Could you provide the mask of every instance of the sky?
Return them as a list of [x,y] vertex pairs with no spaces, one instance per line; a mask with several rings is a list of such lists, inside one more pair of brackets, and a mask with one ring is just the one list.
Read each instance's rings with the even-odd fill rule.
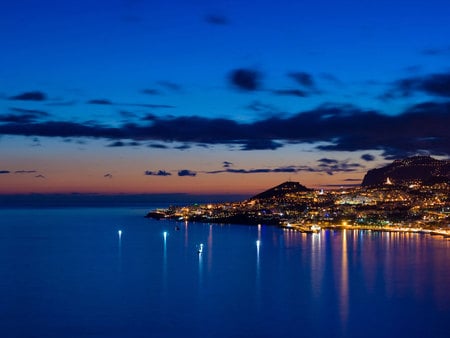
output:
[[287,180],[298,181],[309,187],[326,189],[359,184],[367,171],[403,157],[425,154],[441,159],[450,158],[450,4],[445,0],[414,1],[324,0],[234,1],[178,0],[156,1],[136,0],[78,1],[18,0],[3,3],[0,18],[0,194],[58,193],[139,194],[181,193],[192,194],[254,194]]

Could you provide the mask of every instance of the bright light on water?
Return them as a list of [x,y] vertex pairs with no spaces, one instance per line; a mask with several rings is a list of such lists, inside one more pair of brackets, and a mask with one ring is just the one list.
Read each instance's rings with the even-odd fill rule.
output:
[[166,231],[164,232],[163,233],[164,239],[166,239],[168,234]]
[[119,238],[120,238],[122,234],[122,230],[118,230],[118,232]]

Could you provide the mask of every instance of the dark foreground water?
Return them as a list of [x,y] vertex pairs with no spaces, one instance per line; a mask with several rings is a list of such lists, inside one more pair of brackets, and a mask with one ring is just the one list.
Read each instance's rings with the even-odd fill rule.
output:
[[[290,337],[449,337],[450,309],[450,241],[437,237],[412,234],[396,234],[354,231],[324,231],[316,235],[287,232],[279,228],[177,223],[181,230],[175,231],[175,223],[144,219],[145,210],[121,209],[44,209],[40,210],[0,210],[0,337],[59,337]],[[197,245],[204,243],[204,253],[197,255]]]

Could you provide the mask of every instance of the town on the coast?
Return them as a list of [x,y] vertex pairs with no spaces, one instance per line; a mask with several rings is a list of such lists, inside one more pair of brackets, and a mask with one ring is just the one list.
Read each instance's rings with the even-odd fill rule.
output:
[[172,206],[166,209],[151,210],[146,217],[158,219],[169,219],[187,222],[201,222],[225,224],[274,225],[282,227],[289,231],[317,232],[324,228],[363,229],[374,231],[399,231],[422,232],[446,236],[450,237],[450,160],[438,160],[428,156],[417,156],[398,160],[385,167],[368,171],[360,186],[349,187],[330,190],[318,190],[310,189],[297,182],[288,181],[241,202],[206,204],[198,204],[186,206]]

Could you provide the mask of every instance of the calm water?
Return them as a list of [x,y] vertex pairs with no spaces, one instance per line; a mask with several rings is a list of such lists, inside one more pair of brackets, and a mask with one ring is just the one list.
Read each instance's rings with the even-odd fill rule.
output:
[[[360,337],[449,337],[450,305],[450,241],[441,238],[414,234],[395,234],[353,231],[324,231],[317,235],[294,233],[271,227],[228,226],[178,223],[180,230],[175,231],[175,223],[144,219],[145,209],[43,209],[39,210],[0,210],[0,337],[106,337]],[[196,246],[204,243],[204,252],[198,256]],[[169,233],[164,241],[163,231]]]

